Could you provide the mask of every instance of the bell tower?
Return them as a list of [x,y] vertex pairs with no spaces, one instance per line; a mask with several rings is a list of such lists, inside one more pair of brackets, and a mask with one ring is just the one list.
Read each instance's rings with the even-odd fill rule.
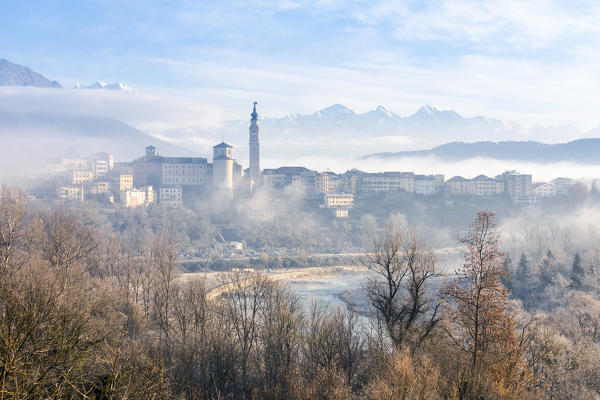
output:
[[254,105],[249,128],[249,167],[250,183],[252,188],[257,185],[260,185],[261,181],[260,166],[260,130],[258,116],[256,109],[257,102],[255,100],[253,104]]

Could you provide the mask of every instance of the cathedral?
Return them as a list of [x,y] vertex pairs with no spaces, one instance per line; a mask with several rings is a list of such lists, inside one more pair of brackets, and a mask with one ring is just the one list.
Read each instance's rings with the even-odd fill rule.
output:
[[153,146],[147,146],[146,155],[136,160],[131,163],[133,175],[132,180],[135,187],[151,186],[165,191],[172,190],[177,190],[180,197],[184,190],[188,192],[206,191],[208,188],[208,193],[218,194],[224,198],[232,199],[235,192],[244,195],[251,195],[254,190],[262,184],[262,178],[260,166],[260,128],[256,108],[257,102],[254,103],[249,129],[249,168],[244,171],[242,167],[234,158],[233,146],[224,142],[213,146],[213,162],[209,163],[206,158],[198,157],[164,157],[159,155],[157,149]]

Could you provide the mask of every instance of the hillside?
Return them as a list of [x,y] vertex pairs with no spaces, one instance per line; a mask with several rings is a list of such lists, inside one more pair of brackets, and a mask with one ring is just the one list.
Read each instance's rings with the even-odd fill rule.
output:
[[373,158],[388,159],[408,157],[420,157],[433,156],[444,161],[458,161],[472,158],[481,157],[504,160],[527,161],[543,163],[558,162],[573,162],[592,165],[600,164],[600,138],[587,138],[559,144],[546,144],[534,141],[521,142],[517,141],[489,142],[490,141],[472,143],[456,142],[445,144],[428,150],[414,151],[386,152],[367,155],[361,158]]
[[124,123],[114,119],[83,116],[74,116],[39,114],[16,114],[0,111],[0,137],[2,141],[3,157],[0,158],[0,182],[14,182],[12,174],[18,171],[23,173],[35,172],[51,163],[56,162],[63,158],[84,156],[101,151],[113,154],[116,161],[130,161],[143,155],[145,146],[152,145],[158,147],[160,154],[178,156],[197,154],[146,134]]

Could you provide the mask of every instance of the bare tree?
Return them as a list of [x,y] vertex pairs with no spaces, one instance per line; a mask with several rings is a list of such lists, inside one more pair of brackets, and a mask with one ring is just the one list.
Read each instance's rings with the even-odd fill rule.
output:
[[304,339],[304,345],[305,373],[312,379],[321,371],[333,372],[338,371],[342,373],[348,383],[352,382],[358,372],[358,368],[363,356],[363,346],[364,342],[357,325],[357,315],[350,310],[342,310],[338,308],[330,308],[313,302],[307,323]]
[[372,253],[368,255],[369,269],[375,273],[375,277],[367,281],[366,287],[370,301],[377,313],[377,317],[382,320],[393,343],[397,347],[409,347],[413,350],[423,342],[439,322],[440,303],[429,293],[433,279],[439,275],[433,251],[424,247],[418,239],[415,233],[405,233],[388,224],[385,234],[381,238],[374,241],[374,248]]
[[265,300],[265,310],[260,337],[260,349],[264,381],[265,385],[273,390],[282,394],[287,392],[291,381],[297,376],[299,356],[302,340],[302,334],[301,329],[304,322],[304,317],[299,298],[280,285],[273,284]]
[[250,386],[251,362],[258,345],[260,327],[265,310],[266,302],[272,284],[266,276],[255,273],[238,273],[234,272],[224,278],[221,284],[224,289],[221,294],[221,308],[227,328],[235,338],[236,348],[239,355],[238,361],[242,391],[247,392]]

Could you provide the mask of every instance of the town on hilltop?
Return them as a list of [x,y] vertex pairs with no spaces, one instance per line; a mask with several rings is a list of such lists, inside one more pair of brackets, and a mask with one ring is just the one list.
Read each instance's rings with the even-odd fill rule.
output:
[[365,195],[372,193],[406,193],[422,196],[441,196],[448,206],[461,196],[494,197],[509,199],[511,203],[525,205],[537,204],[547,199],[567,196],[576,184],[583,185],[591,192],[600,188],[600,180],[581,182],[568,178],[559,177],[549,182],[533,182],[532,175],[510,170],[493,177],[479,175],[469,179],[458,175],[446,180],[443,174],[421,175],[414,172],[400,172],[394,171],[371,173],[353,169],[341,174],[328,171],[320,172],[300,166],[284,166],[273,169],[260,169],[260,127],[255,101],[249,128],[249,167],[245,169],[234,159],[234,148],[224,141],[214,146],[212,164],[204,157],[163,157],[155,146],[148,146],[144,156],[129,162],[115,162],[114,157],[106,153],[96,153],[87,158],[69,158],[52,167],[51,171],[57,179],[56,194],[60,199],[84,201],[91,198],[104,202],[113,203],[126,207],[146,206],[153,203],[174,207],[185,205],[186,200],[200,196],[219,196],[224,199],[245,198],[260,188],[274,190],[291,189],[317,202],[319,207],[329,209],[336,218],[344,218],[349,216],[354,205]]

